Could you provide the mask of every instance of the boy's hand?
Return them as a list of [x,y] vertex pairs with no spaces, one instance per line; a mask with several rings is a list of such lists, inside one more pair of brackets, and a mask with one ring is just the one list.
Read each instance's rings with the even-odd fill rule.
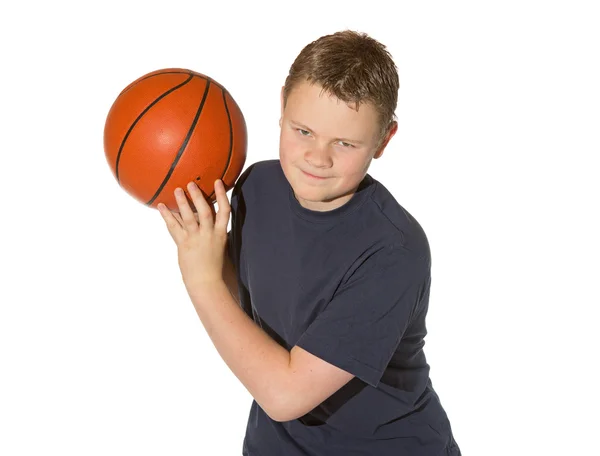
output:
[[193,203],[197,211],[197,216],[192,210],[182,189],[178,188],[174,191],[180,214],[171,211],[162,203],[158,204],[158,209],[166,223],[169,233],[177,245],[179,265],[184,283],[188,291],[202,289],[223,280],[223,266],[227,237],[227,226],[230,215],[230,206],[222,180],[216,180],[214,186],[219,209],[216,215],[213,207],[208,203],[203,194],[194,182],[190,182],[187,187]]

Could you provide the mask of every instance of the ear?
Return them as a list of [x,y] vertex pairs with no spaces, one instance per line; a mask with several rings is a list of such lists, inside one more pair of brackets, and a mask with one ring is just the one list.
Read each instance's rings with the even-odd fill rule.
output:
[[283,86],[281,90],[280,101],[281,106],[281,110],[279,122],[279,126],[281,127],[282,125],[282,121],[284,110],[284,91],[285,87]]
[[373,158],[376,159],[380,158],[382,156],[385,149],[387,145],[391,139],[396,133],[398,129],[398,125],[396,121],[393,121],[387,133],[378,149]]

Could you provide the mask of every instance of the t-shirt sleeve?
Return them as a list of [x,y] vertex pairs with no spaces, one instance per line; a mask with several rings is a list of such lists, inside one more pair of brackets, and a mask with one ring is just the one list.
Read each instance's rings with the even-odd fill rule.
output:
[[411,319],[430,284],[430,270],[426,261],[401,246],[388,246],[379,250],[363,260],[351,275],[339,288],[329,303],[310,325],[298,340],[297,345],[316,356],[354,375],[372,386],[377,386]]
[[237,218],[237,212],[241,180],[238,179],[232,191],[230,199],[231,228],[227,233],[227,241],[226,245],[227,249],[227,254],[236,273],[235,281],[238,282],[238,276],[237,271],[239,271],[239,229],[236,218]]
[[238,209],[241,191],[242,191],[242,186],[248,177],[254,165],[252,165],[244,171],[236,181],[232,190],[229,203],[230,205],[231,229],[227,234],[227,240],[228,254],[236,269],[238,268],[238,257],[239,241],[238,241],[240,229],[237,219],[238,217]]

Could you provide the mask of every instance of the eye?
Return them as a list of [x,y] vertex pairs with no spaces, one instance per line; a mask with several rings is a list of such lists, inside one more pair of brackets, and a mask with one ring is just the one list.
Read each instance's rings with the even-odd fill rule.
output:
[[295,129],[300,133],[301,136],[310,136],[310,132],[306,130],[298,128],[299,129]]
[[339,141],[338,144],[339,144],[343,147],[347,148],[351,148],[355,146],[349,143],[347,143],[343,141]]

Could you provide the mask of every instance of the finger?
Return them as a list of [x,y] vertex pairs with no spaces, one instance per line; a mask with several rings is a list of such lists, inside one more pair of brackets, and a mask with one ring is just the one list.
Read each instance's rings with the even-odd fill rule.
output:
[[215,219],[217,212],[215,207],[216,206],[214,205],[218,203],[214,203],[210,202],[209,205],[210,211],[211,209],[211,214],[213,218],[213,220]]
[[183,225],[183,221],[180,214],[176,212],[172,212],[172,214],[180,224],[182,227]]
[[179,230],[181,230],[181,226],[173,214],[163,203],[158,203],[157,208],[163,219],[171,236],[176,243],[179,235]]
[[178,205],[181,218],[183,222],[182,225],[184,228],[190,230],[198,227],[198,224],[189,203],[184,191],[181,187],[177,187],[174,192],[176,200]]
[[229,201],[227,197],[225,187],[221,179],[215,182],[215,191],[219,210],[216,216],[215,229],[226,232],[231,210]]
[[200,225],[211,226],[213,225],[213,212],[205,196],[202,192],[194,182],[190,182],[188,185],[188,190],[190,193],[193,202],[196,208]]
[[[181,226],[183,226],[183,221],[180,214],[177,212],[172,212],[173,216],[177,219]],[[193,212],[196,222],[199,223],[198,216],[197,212]]]

